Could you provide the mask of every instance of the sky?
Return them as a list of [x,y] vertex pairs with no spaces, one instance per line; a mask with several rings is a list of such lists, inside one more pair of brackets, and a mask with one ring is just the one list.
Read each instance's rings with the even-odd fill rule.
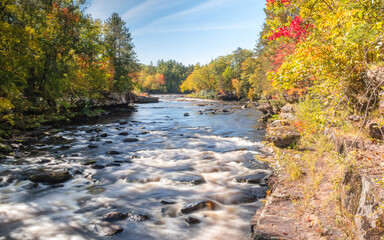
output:
[[173,59],[186,65],[199,63],[206,64],[217,57],[229,54],[239,47],[246,49],[254,49],[265,18],[264,10],[265,0],[90,0],[87,12],[91,14],[94,19],[106,20],[112,13],[117,12],[125,22],[132,35],[138,60],[143,64],[156,63],[159,59],[168,60]]

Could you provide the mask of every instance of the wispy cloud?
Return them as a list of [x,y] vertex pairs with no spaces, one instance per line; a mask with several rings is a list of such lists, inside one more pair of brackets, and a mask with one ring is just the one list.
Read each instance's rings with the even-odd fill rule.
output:
[[232,30],[249,29],[254,29],[258,28],[257,24],[242,23],[238,23],[236,24],[228,25],[224,25],[218,26],[220,25],[204,26],[184,27],[158,28],[143,28],[135,31],[134,34],[137,36],[150,34],[159,33],[178,33],[189,32],[210,31],[228,31]]
[[225,3],[230,1],[226,0],[209,0],[209,1],[201,3],[201,4],[191,8],[172,15],[171,15],[159,20],[166,21],[164,20],[169,20],[177,18],[183,18],[187,16],[191,16],[196,14],[197,13],[201,13],[207,10],[213,9],[219,7],[219,6],[225,4]]
[[147,25],[143,27],[136,30],[134,34],[137,35],[143,35],[157,33],[165,33],[188,32],[204,31],[225,30],[245,29],[258,27],[248,22],[244,23],[240,22],[230,22],[233,20],[218,21],[211,22],[203,20],[208,16],[212,15],[212,12],[219,11],[228,7],[228,2],[233,4],[233,0],[205,0],[205,1],[188,9],[185,9],[176,13],[163,17],[153,21]]
[[131,24],[135,24],[141,21],[146,18],[150,17],[154,13],[163,11],[165,9],[175,6],[179,5],[182,3],[180,1],[170,0],[147,0],[137,5],[126,12],[122,15],[122,19],[126,21]]

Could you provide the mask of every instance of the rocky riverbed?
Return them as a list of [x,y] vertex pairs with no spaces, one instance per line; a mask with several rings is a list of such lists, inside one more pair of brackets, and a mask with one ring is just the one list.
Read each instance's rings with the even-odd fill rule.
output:
[[267,178],[272,174],[267,165],[253,158],[260,153],[260,142],[264,140],[264,132],[256,120],[260,118],[260,112],[254,108],[246,108],[239,104],[197,100],[170,96],[162,97],[160,103],[138,105],[137,112],[111,116],[62,129],[47,129],[23,135],[9,145],[4,153],[12,153],[0,159],[0,234],[2,239],[103,239],[113,235],[115,239],[156,239],[251,239],[250,220],[256,209],[263,205],[258,199],[264,198],[268,187]]

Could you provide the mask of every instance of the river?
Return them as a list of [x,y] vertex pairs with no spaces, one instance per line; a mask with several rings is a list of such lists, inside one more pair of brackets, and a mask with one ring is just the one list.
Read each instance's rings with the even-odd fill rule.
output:
[[[260,114],[255,108],[242,108],[241,104],[183,98],[179,96],[162,96],[159,103],[137,105],[137,112],[111,116],[58,130],[50,130],[27,150],[18,152],[15,156],[0,160],[0,176],[2,180],[0,187],[0,240],[11,239],[135,239],[251,239],[250,218],[262,204],[261,198],[265,196],[266,185],[263,179],[252,184],[243,181],[242,176],[258,174],[266,177],[270,172],[264,164],[254,160],[254,155],[259,154],[265,131],[258,130]],[[34,178],[36,183],[31,182],[31,175],[39,171],[50,172],[66,172],[73,176],[71,180],[47,184]],[[120,227],[124,230],[112,237],[102,236],[106,231],[101,219],[110,212],[120,212],[124,216],[111,223]]]

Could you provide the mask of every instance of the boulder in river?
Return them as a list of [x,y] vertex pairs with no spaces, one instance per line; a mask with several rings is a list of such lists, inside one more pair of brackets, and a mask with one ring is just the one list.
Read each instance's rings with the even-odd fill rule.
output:
[[94,224],[94,232],[102,236],[113,236],[123,231],[123,229],[121,226],[117,225],[107,222],[100,222]]
[[190,116],[190,114],[188,113],[184,113],[184,116]]
[[176,201],[168,200],[163,200],[159,203],[166,205],[172,205],[176,203]]
[[129,135],[127,134],[129,133],[125,131],[120,133],[117,135],[125,136]]
[[108,134],[107,133],[103,133],[99,136],[103,138],[104,138],[108,136]]
[[200,223],[202,221],[194,217],[189,216],[184,219],[184,220],[187,224],[191,225]]
[[136,138],[128,138],[124,139],[124,142],[136,142],[140,141]]
[[102,221],[109,221],[107,222],[118,221],[123,220],[127,218],[128,214],[124,214],[119,212],[110,212],[106,214],[105,214],[102,219]]
[[122,154],[120,152],[112,150],[108,151],[107,150],[106,154],[111,155],[117,155]]
[[188,204],[183,207],[180,211],[184,214],[185,214],[196,211],[202,209],[206,208],[211,210],[216,208],[217,204],[212,201],[208,201],[210,200],[206,201],[199,201],[191,203]]
[[165,178],[165,182],[169,182],[177,184],[196,185],[202,184],[206,182],[205,181],[203,177],[199,175],[189,174],[172,174]]
[[33,182],[42,183],[48,183],[52,184],[61,183],[69,180],[72,179],[72,175],[67,171],[56,172],[52,172],[45,170],[40,170],[38,171],[33,173],[29,176],[29,180]]
[[90,144],[89,143],[88,148],[93,149],[98,148],[98,145],[94,144]]
[[145,214],[141,213],[133,212],[135,211],[131,211],[127,213],[128,218],[133,221],[138,222],[142,222],[148,220],[149,220],[149,216]]

